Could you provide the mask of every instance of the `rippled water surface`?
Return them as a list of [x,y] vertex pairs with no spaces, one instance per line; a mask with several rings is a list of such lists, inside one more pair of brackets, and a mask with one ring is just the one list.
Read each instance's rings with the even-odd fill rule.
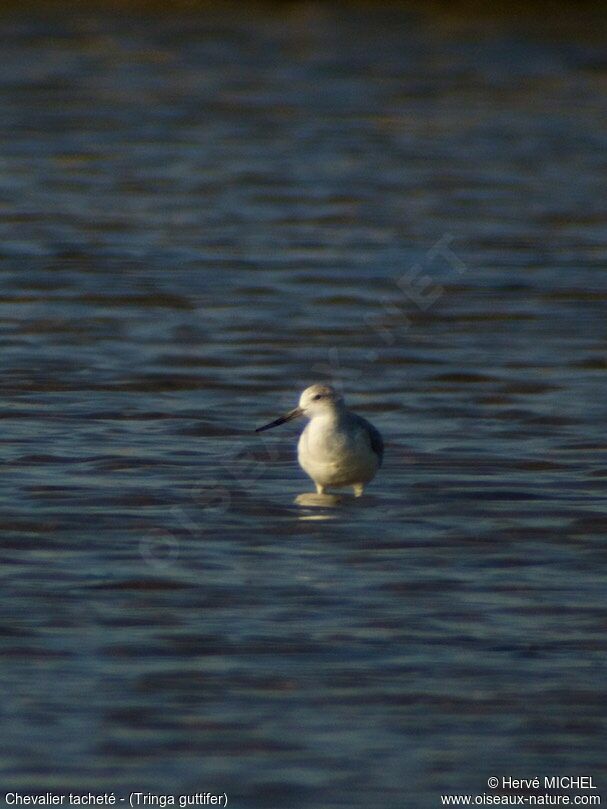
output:
[[[274,11],[138,17],[104,14],[6,15],[1,20],[0,130],[1,432],[3,459],[0,628],[0,676],[3,686],[3,789],[228,793],[232,806],[249,809],[438,806],[440,792],[485,792],[487,776],[588,773],[605,786],[606,629],[607,323],[606,317],[607,71],[597,41],[552,38],[491,23],[459,26],[402,12],[302,5]],[[294,498],[312,487],[295,462],[296,427],[256,436],[251,431],[292,406],[307,383],[330,380],[344,387],[350,405],[381,428],[387,447],[385,465],[363,501],[328,509],[297,507]]]

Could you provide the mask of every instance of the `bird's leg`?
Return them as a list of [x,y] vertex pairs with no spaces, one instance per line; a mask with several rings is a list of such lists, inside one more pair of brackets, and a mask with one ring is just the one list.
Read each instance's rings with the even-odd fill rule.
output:
[[325,493],[325,487],[319,484],[320,483],[315,483],[316,489],[318,494],[320,495],[324,495]]
[[353,486],[355,497],[359,497],[363,495],[364,485],[362,484],[354,484]]

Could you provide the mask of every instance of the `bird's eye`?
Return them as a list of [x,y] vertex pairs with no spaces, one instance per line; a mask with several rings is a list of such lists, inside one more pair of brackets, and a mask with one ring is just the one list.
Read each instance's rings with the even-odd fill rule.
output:
[[318,394],[313,397],[313,400],[317,400],[323,397],[322,396],[321,394]]

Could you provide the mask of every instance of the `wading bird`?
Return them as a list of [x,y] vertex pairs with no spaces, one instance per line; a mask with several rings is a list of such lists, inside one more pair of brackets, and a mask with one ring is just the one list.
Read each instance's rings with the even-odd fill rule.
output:
[[303,390],[297,407],[286,414],[255,431],[261,432],[280,425],[301,416],[308,418],[309,422],[301,434],[298,444],[298,463],[314,482],[319,495],[325,494],[327,488],[352,486],[357,497],[361,496],[365,486],[372,480],[382,463],[384,445],[379,431],[365,419],[347,409],[342,397],[332,386],[320,384],[315,384]]

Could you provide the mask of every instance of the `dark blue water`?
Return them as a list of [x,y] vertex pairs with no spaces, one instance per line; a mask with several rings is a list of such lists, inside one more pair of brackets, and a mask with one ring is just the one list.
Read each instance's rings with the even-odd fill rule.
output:
[[[496,22],[461,25],[400,12],[304,5],[274,11],[182,13],[157,17],[80,13],[0,17],[0,190],[2,523],[0,625],[3,790],[185,793],[214,789],[245,809],[438,806],[441,792],[483,793],[489,776],[590,774],[604,787],[606,678],[607,373],[607,105],[605,64],[597,38],[555,38]],[[315,380],[340,385],[352,407],[380,427],[387,444],[385,465],[363,501],[328,509],[300,508],[293,499],[312,487],[295,462],[296,427],[256,437],[252,430],[295,404],[300,390]]]

